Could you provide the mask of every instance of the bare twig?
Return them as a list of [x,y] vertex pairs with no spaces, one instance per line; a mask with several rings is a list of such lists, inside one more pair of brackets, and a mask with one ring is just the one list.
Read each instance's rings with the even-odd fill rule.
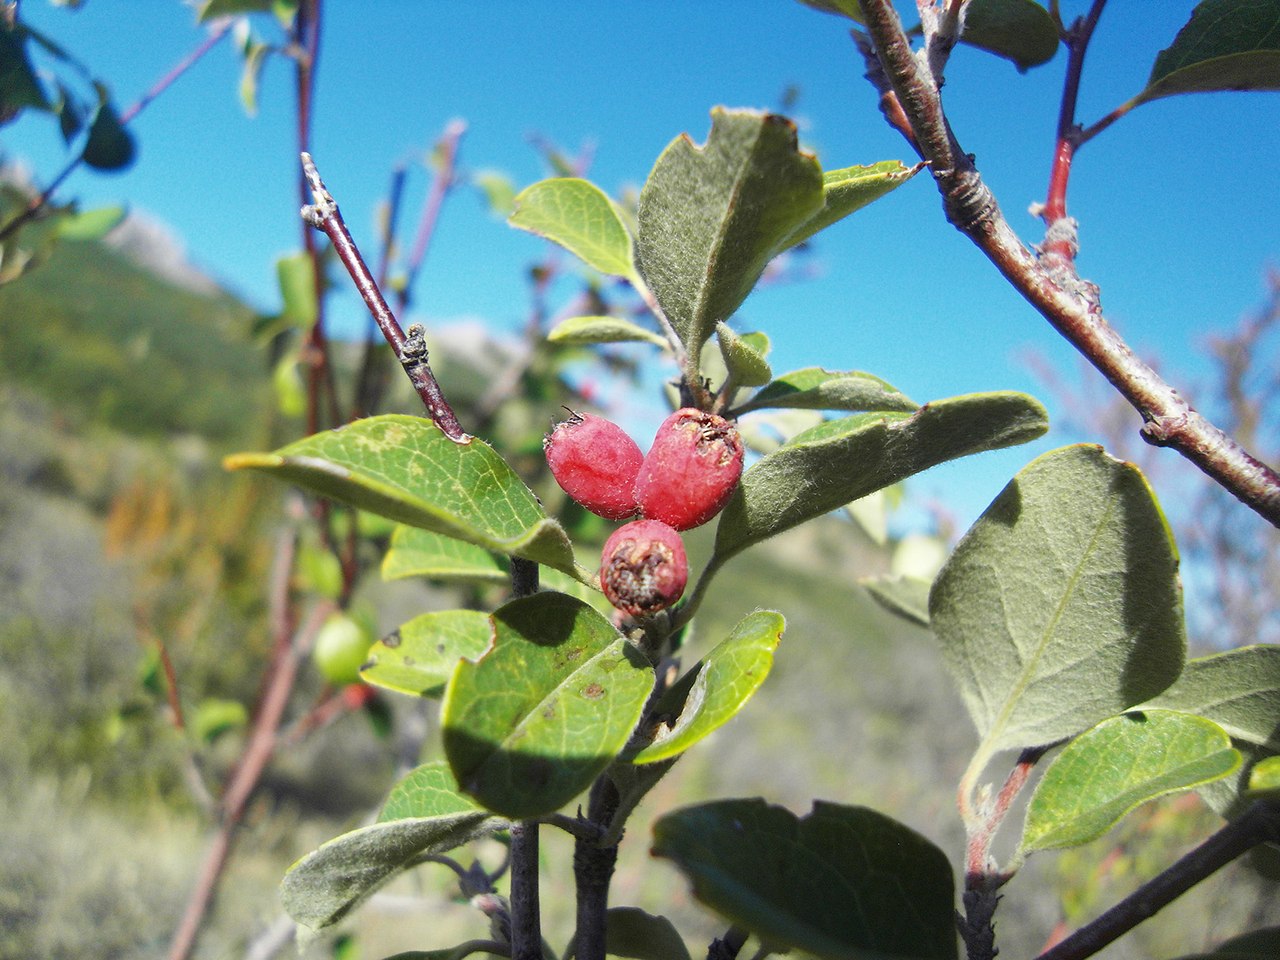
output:
[[1101,372],[1143,418],[1142,437],[1150,443],[1175,449],[1265,519],[1280,527],[1280,477],[1197,411],[1133,352],[1102,315],[1096,286],[1080,279],[1071,266],[1052,259],[1042,260],[1022,243],[1001,213],[997,202],[951,133],[933,77],[920,66],[890,0],[859,0],[885,81],[903,110],[921,154],[931,165],[948,220],[975,243],[1020,294]]
[[413,384],[431,418],[450,439],[463,444],[469,440],[446,399],[429,365],[424,329],[418,324],[411,325],[407,334],[403,331],[364,261],[343,220],[335,200],[325,187],[309,153],[302,153],[303,170],[315,202],[302,208],[302,215],[305,221],[328,236],[339,258],[347,269],[375,321]]
[[1150,917],[1209,876],[1263,842],[1280,842],[1280,803],[1273,801],[1258,801],[1235,820],[1230,822],[1207,840],[1104,914],[1039,955],[1038,960],[1082,960],[1093,955]]

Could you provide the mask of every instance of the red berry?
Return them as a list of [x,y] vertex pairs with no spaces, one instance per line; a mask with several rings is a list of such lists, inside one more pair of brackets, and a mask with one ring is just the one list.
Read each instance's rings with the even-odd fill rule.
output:
[[603,548],[600,578],[603,591],[613,605],[627,614],[637,617],[651,615],[673,605],[683,594],[688,579],[688,564],[681,537],[672,527],[660,521],[646,519],[628,523],[613,533]]
[[637,513],[633,483],[644,457],[636,443],[615,423],[596,415],[575,413],[571,418],[557,425],[543,442],[548,465],[557,482],[572,499],[597,515],[612,520],[628,519]]
[[683,408],[670,415],[659,428],[653,444],[641,465],[636,481],[635,498],[644,517],[663,521],[677,530],[691,529],[707,522],[720,512],[736,488],[743,468],[744,448],[736,427],[723,417],[693,408]]

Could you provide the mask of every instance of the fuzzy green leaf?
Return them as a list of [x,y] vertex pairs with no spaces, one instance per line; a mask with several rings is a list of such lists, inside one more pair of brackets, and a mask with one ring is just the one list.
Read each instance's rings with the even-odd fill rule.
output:
[[672,860],[692,883],[694,895],[708,907],[772,945],[794,948],[824,960],[953,960],[958,956],[954,923],[954,883],[947,857],[928,840],[898,822],[872,810],[817,801],[804,819],[758,799],[724,800],[678,810],[659,819],[654,827],[654,855]]
[[979,753],[1041,746],[1078,734],[1094,724],[1155,696],[1176,680],[1184,663],[1185,643],[1177,553],[1168,526],[1143,475],[1132,465],[1113,459],[1097,446],[1079,445],[1055,450],[1036,459],[1015,477],[960,542],[934,583],[930,599],[930,619],[949,669],[984,743]]
[[1145,88],[1136,99],[1138,104],[1181,93],[1239,90],[1280,90],[1280,0],[1205,0],[1193,10],[1190,20],[1179,32],[1171,45],[1157,56]]
[[823,423],[797,436],[749,468],[719,520],[715,548],[715,558],[720,563],[749,546],[937,464],[966,455],[1027,442],[1045,433],[1048,421],[1043,407],[1031,397],[1015,393],[991,393],[962,396],[929,403],[913,414],[888,412],[866,413]]
[[635,276],[631,234],[613,201],[595,185],[583,179],[566,177],[540,181],[520,192],[515,199],[515,208],[508,221],[511,225],[544,237],[562,246],[602,273],[630,278]]
[[893,160],[823,172],[823,207],[787,238],[783,245],[783,249],[795,246],[822,230],[886,195],[911,179],[924,167],[922,163],[909,168],[897,160]]
[[410,620],[371,647],[360,673],[362,679],[379,687],[415,696],[439,697],[458,663],[463,658],[479,659],[492,640],[492,628],[489,617],[483,612],[467,610],[426,612]]
[[605,343],[637,341],[649,342],[661,346],[667,346],[665,338],[629,320],[611,316],[579,316],[563,320],[547,333],[548,341],[564,345],[591,345]]
[[1024,853],[1082,845],[1103,835],[1128,813],[1145,802],[1225,777],[1239,767],[1242,755],[1232,747],[1225,731],[1214,723],[1189,714],[1163,710],[1149,710],[1108,718],[1073,740],[1047,769],[1029,804],[1020,850]]
[[505,564],[489,550],[448,536],[411,526],[398,525],[393,532],[389,548],[383,559],[381,573],[384,580],[422,577],[445,582],[503,583],[510,577]]
[[649,742],[628,759],[637,764],[653,763],[677,756],[725,724],[741,710],[768,675],[785,626],[784,617],[772,611],[758,611],[740,621],[730,635],[664,693],[653,714],[658,724]]
[[883,410],[905,412],[915,411],[919,406],[879,377],[857,371],[840,372],[811,367],[790,372],[779,376],[737,409],[737,414],[767,408],[780,408],[853,411]]
[[451,440],[429,419],[399,415],[387,415],[356,421],[342,428],[307,437],[274,452],[237,454],[223,461],[228,469],[254,469],[390,519],[460,539],[497,552],[526,558],[581,577],[589,576],[576,566],[567,533],[554,521],[546,517],[535,496],[492,448],[475,437],[461,443]]
[[866,578],[859,581],[877,603],[890,612],[921,627],[930,628],[928,603],[931,581],[911,576],[888,576],[876,578]]
[[510,602],[493,613],[494,644],[478,662],[463,660],[456,667],[445,694],[442,716],[445,753],[463,789],[491,810],[517,819],[552,813],[576,797],[611,763],[630,737],[654,682],[653,670],[643,656],[602,615],[583,602],[559,593],[543,593]]
[[1143,706],[1183,711],[1204,717],[1220,725],[1233,739],[1272,751],[1280,751],[1280,645],[1253,645],[1190,660],[1176,682]]
[[772,370],[764,355],[753,347],[747,339],[735,333],[727,324],[721,322],[716,324],[717,340],[726,369],[738,385],[745,387],[759,386],[768,383],[772,377]]
[[770,259],[785,246],[787,238],[823,208],[822,175],[818,161],[798,149],[794,124],[779,115],[719,109],[712,110],[712,128],[704,146],[695,146],[686,135],[675,139],[661,155],[640,193],[636,255],[641,274],[690,352],[696,355],[719,321],[727,320],[749,294]]
[[295,863],[284,877],[280,892],[283,908],[298,924],[316,931],[337,922],[391,879],[425,855],[442,853],[508,825],[505,821],[493,817],[462,795],[445,764],[428,764],[408,775],[412,785],[396,788],[392,798],[400,809],[412,808],[414,815],[404,819],[389,819],[336,837]]

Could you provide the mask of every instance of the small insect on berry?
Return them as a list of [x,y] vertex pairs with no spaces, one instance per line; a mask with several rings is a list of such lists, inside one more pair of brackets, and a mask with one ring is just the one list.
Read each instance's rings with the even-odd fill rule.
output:
[[681,598],[687,583],[688,565],[685,551],[679,534],[667,524],[654,520],[639,520],[627,524],[613,533],[604,545],[600,575],[601,586],[606,596],[615,607],[632,616],[638,617],[651,615],[669,607]]
[[653,444],[641,465],[636,482],[635,497],[644,518],[660,520],[681,531],[702,525],[718,514],[736,489],[743,468],[744,448],[736,427],[723,417],[693,408],[683,408],[670,415],[659,428]]
[[544,440],[544,450],[548,465],[558,484],[575,501],[593,513],[610,520],[623,520],[636,516],[637,510],[633,485],[644,457],[637,444],[615,423],[596,415],[574,413],[571,418],[557,425]]

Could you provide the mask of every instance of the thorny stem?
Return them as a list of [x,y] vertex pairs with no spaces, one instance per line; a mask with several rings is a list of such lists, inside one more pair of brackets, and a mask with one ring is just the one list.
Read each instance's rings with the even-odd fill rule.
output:
[[[575,840],[574,867],[577,898],[576,911],[577,928],[575,939],[577,960],[604,960],[606,953],[606,921],[609,887],[616,863],[618,849],[616,844],[605,845],[580,837]],[[602,774],[594,783],[589,797],[587,820],[604,827],[612,821],[621,800],[616,786],[608,774]]]
[[[133,104],[119,115],[119,123],[125,127],[154,100],[163,93],[227,35],[233,23],[231,18],[215,21],[207,37],[191,52],[163,76]],[[71,160],[39,195],[31,200],[24,210],[0,228],[0,242],[6,240],[24,225],[34,219],[49,202],[54,192],[83,162],[83,151]]]
[[882,67],[886,91],[898,100],[923,158],[930,162],[948,220],[976,244],[1017,291],[1108,380],[1143,417],[1142,437],[1152,445],[1172,447],[1270,523],[1280,527],[1280,475],[1247,452],[1238,442],[1203,417],[1148,365],[1138,358],[1102,315],[1096,286],[1080,279],[1073,266],[1040,259],[1021,242],[1001,213],[997,201],[951,135],[935,83],[914,59],[910,44],[890,0],[859,0],[873,44],[876,62],[868,74],[875,77]]
[[432,419],[448,437],[456,442],[466,443],[469,439],[444,395],[429,365],[424,329],[418,324],[411,325],[406,336],[364,261],[347,228],[334,199],[324,186],[310,154],[303,152],[302,157],[303,170],[316,203],[302,207],[302,215],[305,221],[328,236],[338,256],[350,275],[377,325],[404,369]]
[[1280,843],[1280,803],[1272,800],[1257,802],[1207,840],[1101,916],[1039,955],[1038,960],[1082,960],[1093,955],[1150,917],[1209,876],[1263,842]]

